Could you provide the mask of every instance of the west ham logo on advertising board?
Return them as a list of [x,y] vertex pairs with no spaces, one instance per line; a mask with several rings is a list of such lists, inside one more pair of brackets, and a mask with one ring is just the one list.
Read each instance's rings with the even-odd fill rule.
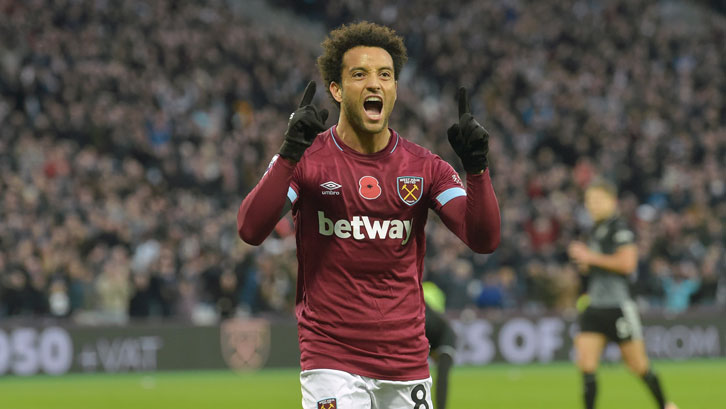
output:
[[337,409],[337,405],[336,398],[329,398],[317,402],[317,408],[320,409]]
[[221,351],[224,359],[230,368],[237,370],[255,369],[260,368],[266,363],[270,348],[270,327],[269,322],[263,319],[229,319],[222,322],[221,327],[220,339],[221,343]]
[[403,176],[397,178],[397,188],[399,197],[409,206],[413,205],[419,201],[423,192],[423,177]]

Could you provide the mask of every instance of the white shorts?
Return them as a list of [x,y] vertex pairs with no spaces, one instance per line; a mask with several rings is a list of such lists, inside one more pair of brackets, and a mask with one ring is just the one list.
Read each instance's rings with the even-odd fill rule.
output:
[[300,377],[303,409],[433,409],[431,398],[431,391],[432,378],[410,381],[391,381],[374,379],[337,370],[317,369],[301,371]]

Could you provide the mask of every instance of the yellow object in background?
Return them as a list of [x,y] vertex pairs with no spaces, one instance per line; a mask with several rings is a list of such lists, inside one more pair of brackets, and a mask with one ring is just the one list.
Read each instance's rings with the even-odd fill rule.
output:
[[590,303],[590,299],[589,295],[586,293],[579,296],[576,302],[576,308],[578,312],[582,312],[588,307]]
[[424,294],[424,299],[426,304],[435,311],[442,313],[445,311],[445,303],[446,297],[444,293],[437,285],[429,281],[427,281],[422,283]]

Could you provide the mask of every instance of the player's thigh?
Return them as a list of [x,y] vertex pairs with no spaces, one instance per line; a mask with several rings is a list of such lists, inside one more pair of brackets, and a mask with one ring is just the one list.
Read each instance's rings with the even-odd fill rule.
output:
[[302,397],[302,409],[325,409],[352,408],[371,409],[371,397],[367,390],[366,384],[362,377],[342,371],[324,369],[301,371],[300,378]]
[[604,334],[593,332],[581,332],[575,337],[576,357],[577,367],[584,372],[590,373],[596,371],[599,364],[600,357],[607,343],[607,339]]
[[644,375],[649,368],[649,362],[644,343],[642,339],[633,339],[635,340],[626,341],[619,344],[623,361],[630,370],[637,375]]
[[429,376],[429,378],[422,380],[400,382],[394,381],[371,380],[373,395],[373,409],[432,409],[434,408],[431,398],[431,390],[432,380]]

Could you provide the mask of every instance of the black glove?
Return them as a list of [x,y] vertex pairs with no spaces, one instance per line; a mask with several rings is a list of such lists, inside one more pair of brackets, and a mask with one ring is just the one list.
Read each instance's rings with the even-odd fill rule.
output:
[[488,165],[487,155],[489,150],[489,135],[485,128],[478,123],[473,117],[470,112],[469,102],[466,89],[462,87],[458,90],[459,124],[453,124],[447,131],[449,142],[456,153],[461,159],[466,172],[474,174],[480,173],[487,169]]
[[311,102],[316,90],[316,82],[310,81],[306,88],[298,109],[291,114],[285,134],[283,143],[279,151],[279,155],[284,158],[298,162],[301,158],[305,150],[310,147],[317,135],[325,130],[325,122],[328,116],[328,112],[326,109],[318,110]]

